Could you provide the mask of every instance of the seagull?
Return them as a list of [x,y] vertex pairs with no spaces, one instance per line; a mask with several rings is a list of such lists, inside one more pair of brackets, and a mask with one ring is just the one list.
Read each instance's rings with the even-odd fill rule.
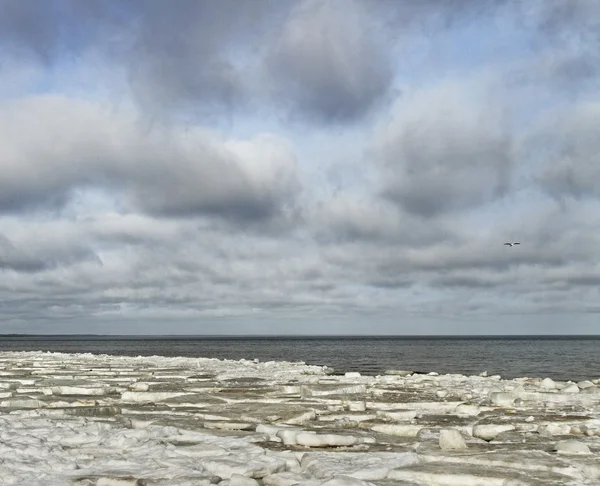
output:
[[516,245],[520,245],[520,243],[518,242],[508,242],[503,244],[506,246],[512,247]]

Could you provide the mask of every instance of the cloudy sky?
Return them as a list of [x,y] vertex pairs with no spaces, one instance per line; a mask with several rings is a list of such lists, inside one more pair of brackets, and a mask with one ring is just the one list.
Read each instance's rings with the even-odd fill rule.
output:
[[[597,0],[175,0],[0,0],[0,333],[239,334],[433,334],[598,333],[600,326],[600,4]],[[521,241],[521,247],[505,248],[504,241]]]

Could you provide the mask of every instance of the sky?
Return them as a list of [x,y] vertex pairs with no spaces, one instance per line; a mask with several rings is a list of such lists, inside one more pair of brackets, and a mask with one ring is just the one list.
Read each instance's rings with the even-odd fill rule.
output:
[[596,0],[216,0],[0,0],[0,333],[183,334],[599,334],[600,321],[600,3]]

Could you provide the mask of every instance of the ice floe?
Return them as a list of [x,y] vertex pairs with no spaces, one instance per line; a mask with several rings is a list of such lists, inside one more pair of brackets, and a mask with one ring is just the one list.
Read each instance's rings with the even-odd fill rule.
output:
[[113,485],[332,486],[406,485],[419,486],[505,486],[600,485],[600,379],[594,378],[576,383],[555,381],[544,377],[507,380],[484,373],[475,376],[422,374],[393,369],[380,376],[363,376],[355,371],[336,376],[330,369],[298,363],[219,360],[199,358],[135,357],[36,352],[0,352],[0,484],[107,486]]

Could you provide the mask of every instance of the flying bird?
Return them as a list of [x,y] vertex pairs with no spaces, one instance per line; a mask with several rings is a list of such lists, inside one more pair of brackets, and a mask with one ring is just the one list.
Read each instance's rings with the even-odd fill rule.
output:
[[520,245],[520,243],[518,242],[507,242],[503,244],[506,246],[512,247],[516,245]]

